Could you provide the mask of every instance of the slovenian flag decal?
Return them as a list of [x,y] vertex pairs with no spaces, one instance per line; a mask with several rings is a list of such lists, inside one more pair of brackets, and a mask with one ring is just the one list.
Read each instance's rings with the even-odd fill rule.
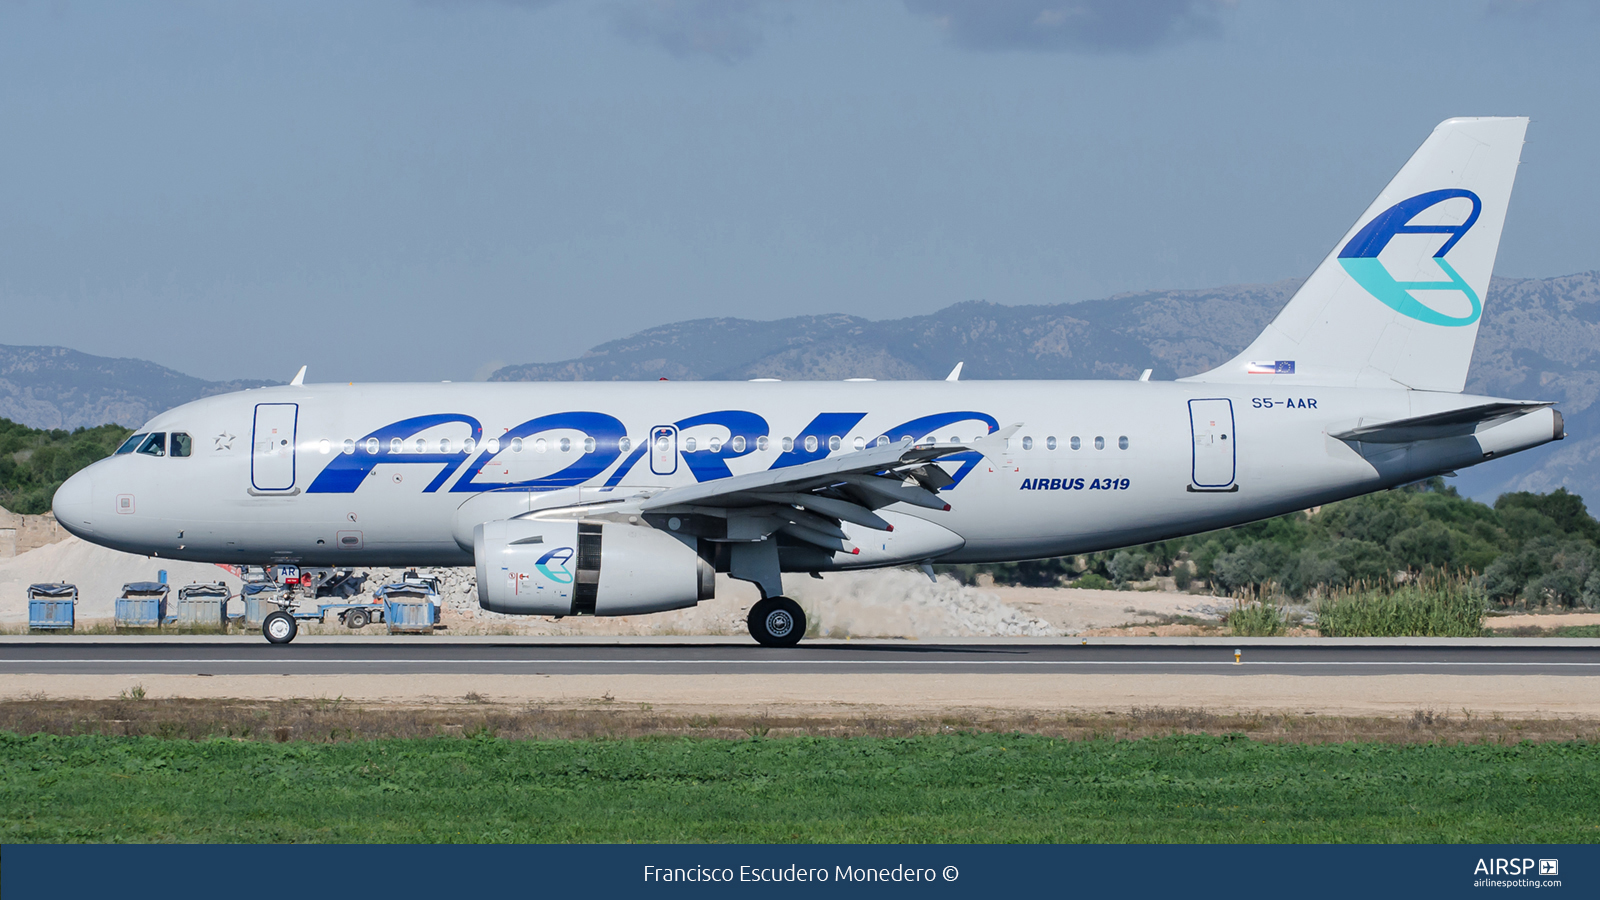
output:
[[1247,374],[1278,375],[1295,375],[1295,362],[1291,360],[1277,360],[1265,362],[1252,361],[1248,363]]

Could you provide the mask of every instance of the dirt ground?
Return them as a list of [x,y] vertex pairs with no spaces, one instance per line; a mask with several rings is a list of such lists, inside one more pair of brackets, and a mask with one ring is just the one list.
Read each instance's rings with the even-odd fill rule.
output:
[[426,705],[460,702],[470,695],[493,703],[583,708],[599,706],[649,708],[681,715],[904,716],[1050,714],[1117,711],[1146,707],[1200,709],[1212,714],[1273,714],[1406,717],[1420,710],[1474,716],[1600,719],[1600,693],[1588,679],[1553,676],[1498,676],[1402,675],[1325,677],[1282,675],[917,674],[717,675],[431,675],[424,677],[376,675],[145,675],[13,675],[0,682],[0,700],[111,700],[140,693],[149,699],[342,700],[351,702]]
[[171,738],[330,742],[356,739],[491,736],[506,739],[615,738],[665,735],[737,740],[804,735],[901,737],[957,731],[1022,732],[1072,739],[1149,737],[1184,734],[1242,735],[1259,740],[1300,743],[1362,741],[1401,743],[1509,743],[1600,739],[1600,720],[1565,717],[1530,718],[1476,715],[1460,711],[1416,710],[1405,716],[1326,716],[1303,713],[1217,713],[1194,708],[1140,707],[1111,711],[906,713],[898,711],[822,711],[801,715],[754,711],[702,714],[601,701],[582,704],[501,704],[470,693],[456,702],[371,704],[344,700],[165,700],[153,699],[0,701],[0,730],[24,734],[101,734]]

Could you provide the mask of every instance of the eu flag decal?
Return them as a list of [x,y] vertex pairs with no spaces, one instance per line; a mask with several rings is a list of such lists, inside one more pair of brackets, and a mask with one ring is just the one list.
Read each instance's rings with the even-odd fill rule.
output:
[[1295,375],[1295,362],[1291,360],[1266,361],[1268,362],[1253,361],[1248,363],[1247,374],[1276,375]]

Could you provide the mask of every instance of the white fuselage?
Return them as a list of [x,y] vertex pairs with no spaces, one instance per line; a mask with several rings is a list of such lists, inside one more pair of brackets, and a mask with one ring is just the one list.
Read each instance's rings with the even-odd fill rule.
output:
[[[1287,386],[1279,377],[1256,384],[1101,382],[476,383],[284,386],[205,398],[154,417],[139,433],[191,436],[190,455],[123,452],[84,469],[59,490],[54,506],[64,528],[88,540],[134,553],[221,563],[291,562],[309,566],[472,565],[471,526],[518,509],[581,503],[838,456],[883,438],[969,442],[999,427],[1021,423],[1002,454],[970,454],[937,463],[959,480],[939,494],[952,506],[946,513],[898,504],[888,512],[927,520],[958,537],[940,546],[938,562],[1006,561],[1093,551],[1224,527],[1412,481],[1559,438],[1559,421],[1548,408],[1480,433],[1407,444],[1361,445],[1329,436],[1353,427],[1479,405],[1487,398],[1419,391]],[[922,562],[889,554],[808,558],[805,569]]]

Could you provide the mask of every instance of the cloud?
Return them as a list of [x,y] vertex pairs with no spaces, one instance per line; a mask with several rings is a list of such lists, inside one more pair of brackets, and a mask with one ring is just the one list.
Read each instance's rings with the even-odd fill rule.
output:
[[773,5],[763,0],[631,0],[613,7],[611,13],[613,27],[619,34],[642,43],[653,44],[680,58],[706,56],[731,65],[751,56],[762,44],[764,27],[774,19]]
[[1221,32],[1220,10],[1233,4],[1227,0],[982,0],[904,0],[909,11],[933,18],[957,45],[973,50],[990,51],[1023,50],[1051,52],[1111,53],[1137,53],[1191,38],[1215,36]]

